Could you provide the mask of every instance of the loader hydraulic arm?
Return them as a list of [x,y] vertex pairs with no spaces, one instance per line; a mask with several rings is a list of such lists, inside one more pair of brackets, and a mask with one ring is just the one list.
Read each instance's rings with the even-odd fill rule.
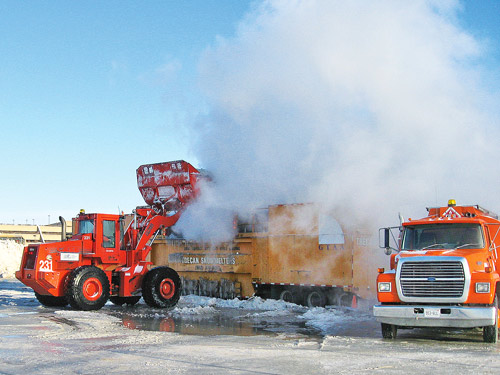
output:
[[160,215],[155,215],[150,218],[147,223],[142,234],[139,239],[137,244],[136,249],[144,249],[149,241],[159,230],[163,228],[167,228],[173,226],[177,222],[181,215],[181,211],[179,211],[172,216],[167,217]]

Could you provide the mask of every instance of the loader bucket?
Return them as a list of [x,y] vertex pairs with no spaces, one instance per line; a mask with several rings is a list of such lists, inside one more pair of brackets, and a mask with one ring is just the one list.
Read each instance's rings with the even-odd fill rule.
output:
[[182,205],[188,202],[197,192],[196,185],[201,173],[189,163],[183,160],[160,163],[143,165],[137,169],[137,177],[138,187],[146,203],[150,206],[172,204],[175,202]]

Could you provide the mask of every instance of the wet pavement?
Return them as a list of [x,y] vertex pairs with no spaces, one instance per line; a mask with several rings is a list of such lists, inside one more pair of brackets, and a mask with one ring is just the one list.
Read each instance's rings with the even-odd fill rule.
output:
[[500,345],[483,343],[480,330],[400,330],[396,341],[381,339],[379,324],[373,318],[368,305],[357,309],[308,309],[304,307],[270,300],[227,301],[193,296],[183,297],[177,307],[168,311],[149,307],[142,302],[132,307],[113,306],[110,302],[101,310],[93,312],[74,311],[69,308],[45,308],[39,304],[31,290],[17,281],[0,279],[0,374],[18,374],[23,372],[92,374],[97,373],[118,373],[147,369],[149,373],[244,373],[286,374],[305,373],[399,372],[416,373],[500,373]]
[[[370,307],[359,310],[346,308],[338,309],[333,306],[318,310],[315,314],[308,313],[309,309],[301,306],[295,306],[284,309],[279,307],[269,309],[245,308],[245,304],[235,307],[219,307],[211,298],[190,296],[183,297],[175,309],[166,310],[152,308],[144,304],[142,300],[135,306],[116,306],[109,302],[98,313],[114,317],[125,327],[133,330],[169,332],[187,335],[232,335],[236,336],[275,335],[285,335],[289,337],[306,337],[313,340],[321,340],[326,336],[341,336],[365,338],[380,338],[380,325],[372,318]],[[0,279],[0,318],[8,317],[22,319],[28,315],[71,327],[77,324],[69,318],[58,316],[55,312],[72,311],[70,307],[60,308],[52,308],[41,306],[31,289],[14,280]],[[482,342],[482,336],[479,330],[410,329],[398,331],[399,338],[419,340],[423,339],[443,341],[459,341]],[[328,314],[335,316],[337,320],[329,321],[323,317]]]

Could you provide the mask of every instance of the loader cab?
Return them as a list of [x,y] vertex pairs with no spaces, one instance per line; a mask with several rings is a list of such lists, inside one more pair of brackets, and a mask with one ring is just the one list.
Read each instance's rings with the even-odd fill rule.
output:
[[104,214],[86,214],[81,212],[75,220],[75,234],[71,240],[82,240],[84,252],[91,253],[103,263],[114,263],[119,262],[122,257],[120,250],[121,244],[123,241],[123,236],[124,226],[123,219],[120,215]]

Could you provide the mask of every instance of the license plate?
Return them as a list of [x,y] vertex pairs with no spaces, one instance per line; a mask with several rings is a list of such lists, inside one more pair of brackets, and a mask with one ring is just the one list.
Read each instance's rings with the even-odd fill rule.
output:
[[424,311],[424,317],[429,318],[439,318],[441,314],[440,310],[442,310],[439,308],[425,308]]

